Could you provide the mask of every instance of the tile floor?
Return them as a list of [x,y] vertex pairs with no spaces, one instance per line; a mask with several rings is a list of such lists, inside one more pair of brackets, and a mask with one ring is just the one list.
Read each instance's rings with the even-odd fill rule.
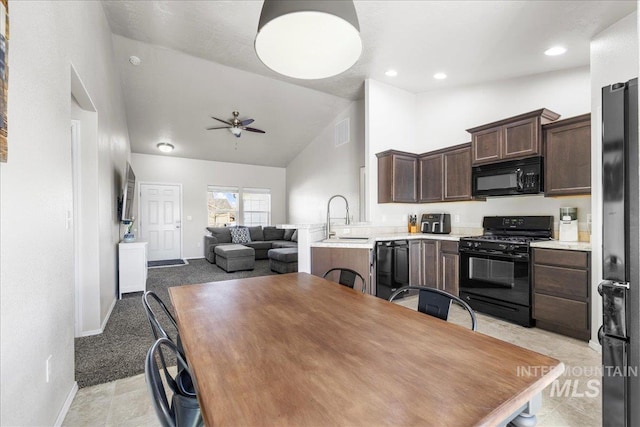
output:
[[[600,354],[588,347],[586,343],[535,328],[525,328],[492,318],[478,313],[478,331],[483,333],[550,356],[563,361],[568,372],[559,379],[558,386],[553,397],[551,387],[544,390],[542,398],[542,407],[538,414],[538,427],[584,427],[601,425],[601,400],[599,384],[600,380],[598,369],[600,365]],[[159,426],[149,399],[143,374],[107,383],[85,388],[79,390],[64,421],[63,426]],[[471,324],[468,315],[460,309],[452,311],[450,321],[467,325]],[[399,303],[414,309],[417,304],[417,297],[402,299]],[[561,389],[565,384],[570,387]]]

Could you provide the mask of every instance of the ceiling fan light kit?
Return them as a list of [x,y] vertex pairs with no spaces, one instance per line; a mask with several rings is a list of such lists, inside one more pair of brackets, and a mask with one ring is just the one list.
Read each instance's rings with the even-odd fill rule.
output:
[[240,112],[236,111],[232,111],[233,118],[228,121],[212,116],[212,118],[227,125],[228,126],[219,126],[206,128],[207,130],[228,129],[235,137],[239,138],[243,130],[256,133],[266,133],[265,131],[255,128],[246,125],[253,123],[255,119],[246,119],[241,121],[238,117]]
[[258,57],[267,67],[280,74],[299,79],[320,79],[334,76],[345,71],[355,64],[362,52],[362,42],[360,37],[358,17],[352,0],[264,0],[254,45]]

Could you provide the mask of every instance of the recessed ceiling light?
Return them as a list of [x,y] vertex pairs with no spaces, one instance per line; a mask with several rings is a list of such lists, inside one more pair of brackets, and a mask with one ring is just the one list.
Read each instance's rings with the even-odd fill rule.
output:
[[391,77],[396,77],[398,74],[399,73],[395,70],[391,69],[385,72],[385,74],[386,76]]
[[434,74],[433,78],[440,80],[448,78],[446,77],[448,76],[444,73],[441,72]]
[[174,146],[171,144],[166,142],[162,142],[157,144],[157,148],[161,151],[165,153],[168,153],[173,151],[174,150]]
[[129,59],[129,61],[132,65],[137,66],[141,64],[141,60],[139,57],[135,56],[130,56]]
[[555,56],[564,54],[567,50],[567,49],[561,46],[555,46],[548,49],[543,53],[548,56]]

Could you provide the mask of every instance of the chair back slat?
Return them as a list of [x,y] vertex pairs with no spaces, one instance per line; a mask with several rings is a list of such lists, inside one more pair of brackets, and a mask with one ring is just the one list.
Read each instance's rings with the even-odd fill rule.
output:
[[454,302],[464,308],[470,314],[472,326],[471,329],[477,331],[477,322],[474,310],[462,299],[449,293],[438,289],[419,286],[410,285],[401,288],[396,291],[389,297],[388,301],[393,301],[399,295],[410,290],[419,290],[418,303],[418,311],[441,319],[447,321],[449,315],[451,303]]
[[339,272],[339,276],[338,283],[344,286],[354,289],[356,282],[358,278],[360,279],[363,293],[367,292],[366,291],[366,282],[363,276],[357,272],[351,269],[347,268],[343,268],[337,267],[338,268],[333,268],[325,272],[322,277],[325,278],[330,278],[332,272]]

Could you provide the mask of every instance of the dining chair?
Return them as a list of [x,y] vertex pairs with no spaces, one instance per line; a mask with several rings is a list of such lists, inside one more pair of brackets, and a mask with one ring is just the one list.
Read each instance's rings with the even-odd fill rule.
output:
[[418,301],[418,311],[444,320],[448,320],[451,303],[454,302],[464,308],[470,314],[471,320],[471,330],[477,331],[477,322],[474,310],[462,299],[449,293],[438,289],[419,286],[408,285],[398,289],[389,297],[388,301],[393,301],[399,295],[404,292],[411,290],[419,290]]
[[339,267],[330,269],[324,273],[323,278],[327,278],[332,272],[336,271],[340,272],[338,283],[342,285],[353,289],[355,285],[356,277],[360,279],[362,283],[362,292],[365,293],[366,291],[366,282],[362,275],[355,271],[351,269],[347,268],[341,268]]
[[[191,377],[191,373],[177,346],[172,341],[165,337],[161,337],[148,350],[145,361],[145,378],[148,390],[152,401],[152,405],[160,422],[163,427],[195,427],[204,425],[200,408],[196,395],[183,395],[177,388],[177,378],[170,375],[165,362],[165,355],[162,348],[167,347],[176,360],[179,369],[186,371]],[[166,383],[172,392],[169,398],[167,394],[158,361],[162,369]]]
[[[142,297],[143,305],[155,339],[166,338],[175,344],[184,361],[186,359],[185,353],[181,342],[176,320],[171,313],[166,305],[158,295],[152,291],[145,291]],[[178,368],[177,383],[179,392],[185,395],[195,395],[195,390],[191,376],[187,370]],[[163,327],[157,314],[161,315],[171,327],[172,337],[168,332],[166,327]],[[159,307],[158,313],[154,312],[152,305]],[[165,364],[164,357],[161,362]]]
[[[171,340],[178,345],[181,353],[184,358],[184,352],[180,343],[179,342],[179,334],[176,320],[175,319],[166,305],[158,295],[152,291],[145,291],[142,296],[142,300],[145,311],[152,330],[153,335],[156,340],[162,337],[165,337]],[[168,331],[167,323],[171,325],[171,336]],[[165,325],[164,328],[160,321],[161,318],[165,320]],[[155,312],[151,305],[157,306],[158,310]]]

